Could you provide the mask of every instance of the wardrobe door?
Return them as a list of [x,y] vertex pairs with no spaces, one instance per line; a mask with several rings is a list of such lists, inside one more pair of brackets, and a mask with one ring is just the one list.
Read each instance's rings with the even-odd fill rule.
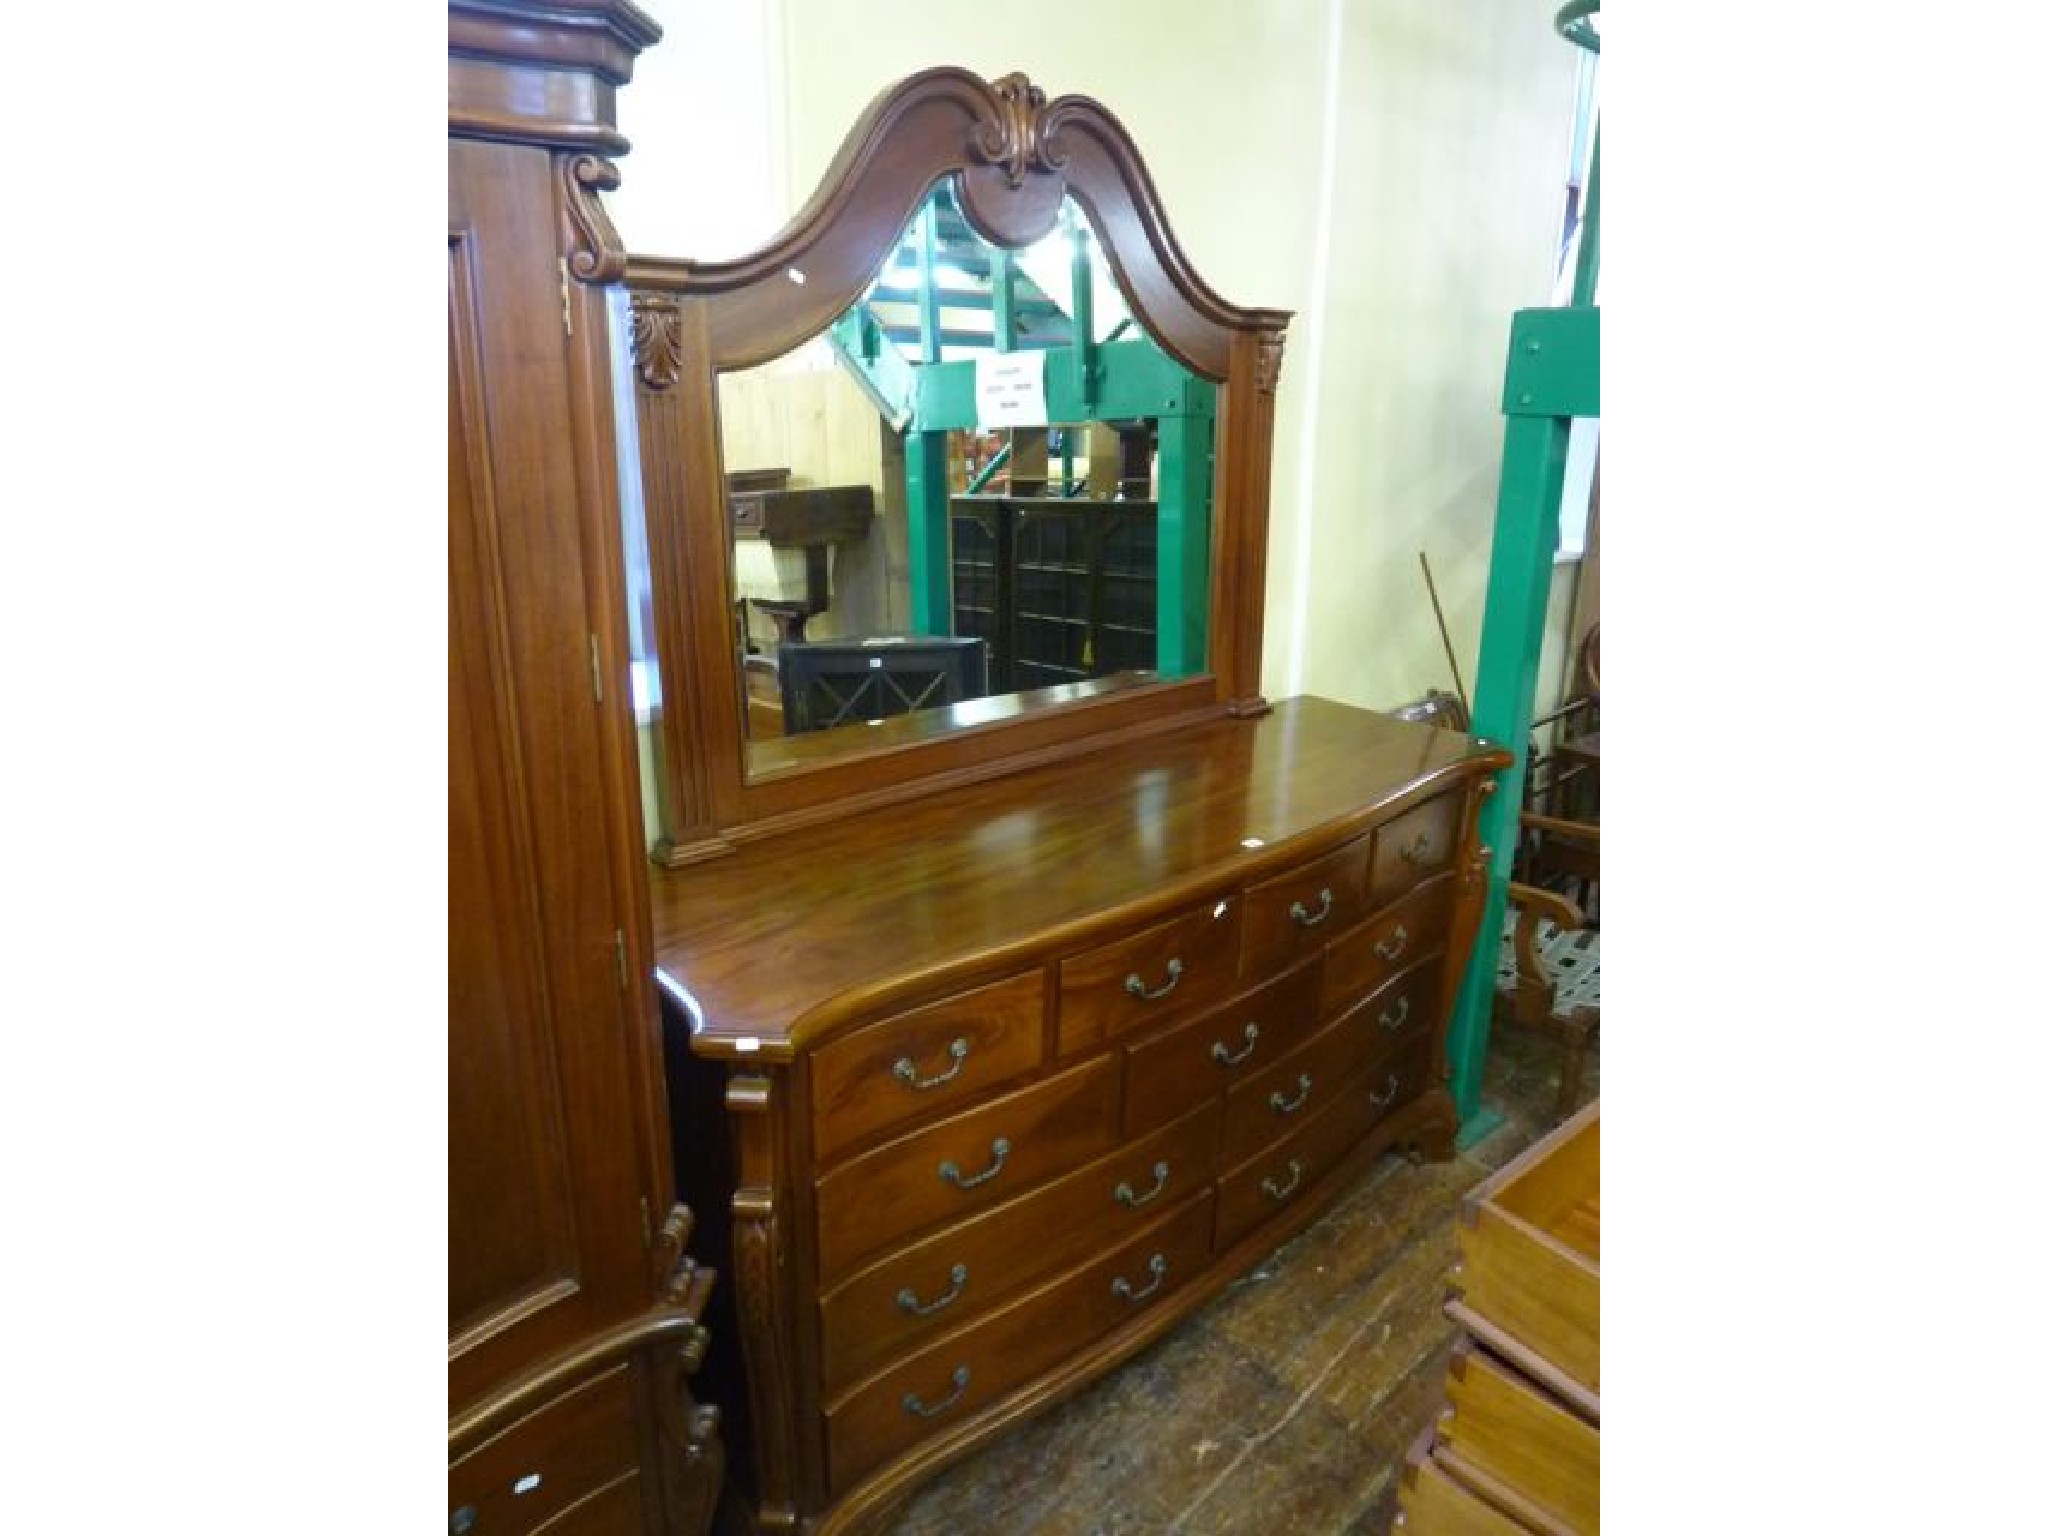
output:
[[449,1267],[451,1408],[650,1303],[640,1151],[630,1058],[622,927],[606,838],[604,762],[567,404],[569,389],[559,306],[483,301],[555,280],[547,208],[525,208],[535,181],[518,159],[546,155],[516,146],[451,145],[451,187],[458,190],[450,234],[449,485]]

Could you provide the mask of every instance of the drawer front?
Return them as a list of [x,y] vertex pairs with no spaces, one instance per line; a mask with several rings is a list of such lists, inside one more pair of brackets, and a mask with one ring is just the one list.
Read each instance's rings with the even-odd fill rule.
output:
[[1347,1011],[1342,1018],[1356,1024],[1362,1041],[1358,1060],[1368,1068],[1376,1065],[1414,1042],[1431,1040],[1435,1036],[1442,1017],[1442,960],[1439,955],[1396,975]]
[[611,1489],[597,1504],[631,1503],[637,1519],[638,1450],[633,1421],[628,1367],[621,1364],[526,1415],[451,1464],[449,1471],[450,1528],[471,1530],[478,1535],[539,1532],[603,1490]]
[[1131,1134],[1165,1122],[1192,1104],[1212,1096],[1275,1060],[1311,1034],[1316,1026],[1320,971],[1314,962],[1217,1010],[1126,1047],[1125,1131]]
[[1520,1374],[1479,1349],[1468,1348],[1453,1360],[1446,1387],[1451,1410],[1439,1419],[1438,1440],[1462,1462],[1505,1485],[1554,1520],[1577,1533],[1599,1531],[1599,1435],[1597,1429]]
[[1203,1270],[1208,1257],[1213,1195],[1207,1190],[1108,1253],[1027,1294],[984,1320],[912,1355],[825,1413],[831,1488],[839,1494],[879,1463],[970,1419],[1010,1391],[1150,1308]]
[[1368,834],[1297,870],[1250,888],[1245,895],[1240,973],[1248,979],[1270,975],[1320,950],[1324,942],[1357,925],[1367,914],[1372,839]]
[[827,1044],[815,1053],[812,1079],[814,1151],[820,1162],[879,1131],[977,1099],[991,1086],[1033,1070],[1044,1058],[1044,972],[1035,970],[869,1024]]
[[1432,876],[1449,868],[1454,851],[1464,797],[1456,793],[1439,796],[1402,814],[1376,831],[1371,869],[1370,896],[1375,906],[1388,902]]
[[1226,1099],[1223,1163],[1235,1168],[1338,1101],[1357,1102],[1361,1071],[1381,1048],[1376,1018],[1361,1008],[1323,1029],[1288,1055],[1232,1088]]
[[1427,1041],[1412,1046],[1375,1079],[1352,1080],[1307,1122],[1224,1176],[1220,1182],[1216,1248],[1221,1252],[1272,1215],[1301,1199],[1343,1158],[1368,1130],[1422,1090],[1429,1070],[1430,1054]]
[[1059,969],[1059,1047],[1062,1055],[1084,1049],[1121,1034],[1177,1018],[1226,997],[1235,986],[1241,902],[1225,898],[1123,938],[1060,961]]
[[1208,1185],[1214,1176],[1221,1107],[1212,1100],[1194,1113],[1041,1189],[923,1239],[856,1274],[821,1299],[824,1390],[829,1398],[893,1357],[920,1348],[985,1313],[1014,1293],[1103,1247]]
[[1332,944],[1324,961],[1322,1003],[1325,1016],[1335,1016],[1404,968],[1445,947],[1454,883],[1448,873],[1429,880],[1360,929]]
[[937,1223],[974,1215],[1107,1151],[1115,1131],[1120,1062],[1104,1057],[895,1140],[844,1163],[817,1182],[820,1280],[827,1282],[906,1235]]

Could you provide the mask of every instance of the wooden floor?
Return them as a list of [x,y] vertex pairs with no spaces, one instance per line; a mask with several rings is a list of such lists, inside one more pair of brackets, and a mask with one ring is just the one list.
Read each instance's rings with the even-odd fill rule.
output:
[[[1325,1216],[1167,1337],[1115,1373],[927,1484],[902,1510],[886,1536],[1381,1536],[1393,1521],[1397,1475],[1406,1449],[1440,1408],[1453,1330],[1441,1312],[1459,1197],[1554,1124],[1557,1048],[1520,1032],[1495,1031],[1484,1099],[1506,1122],[1448,1164],[1422,1165],[1386,1158]],[[1598,1061],[1589,1061],[1587,1096],[1598,1096]]]

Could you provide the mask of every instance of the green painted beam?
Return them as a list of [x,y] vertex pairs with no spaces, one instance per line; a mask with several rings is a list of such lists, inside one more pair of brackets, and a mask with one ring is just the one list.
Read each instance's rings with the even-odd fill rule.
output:
[[1599,416],[1599,309],[1589,306],[1519,310],[1513,318],[1501,410],[1511,418]]
[[[1090,420],[1127,420],[1189,416],[1214,418],[1216,385],[1188,373],[1147,338],[1136,338],[1097,346],[1094,408],[1090,410],[1078,391],[1070,348],[1049,348],[1044,351],[1048,413],[1052,422],[1078,423]],[[962,360],[917,367],[916,425],[927,430],[971,430],[977,427],[974,361]]]

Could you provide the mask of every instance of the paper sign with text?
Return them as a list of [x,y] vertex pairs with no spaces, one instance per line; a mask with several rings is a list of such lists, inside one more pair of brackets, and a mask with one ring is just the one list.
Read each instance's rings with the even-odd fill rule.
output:
[[983,356],[976,359],[976,399],[978,424],[983,428],[1018,426],[1043,426],[1049,423],[1045,393],[1045,353],[1037,351]]

